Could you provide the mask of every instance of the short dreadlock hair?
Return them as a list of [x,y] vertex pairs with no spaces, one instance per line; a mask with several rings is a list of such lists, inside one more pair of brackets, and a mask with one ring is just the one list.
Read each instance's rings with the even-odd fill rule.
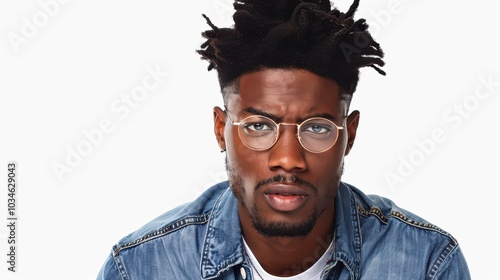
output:
[[347,12],[343,13],[332,7],[328,0],[237,0],[233,5],[236,11],[233,16],[234,28],[219,28],[213,24],[207,16],[203,15],[211,29],[203,32],[203,37],[207,39],[197,51],[202,58],[209,61],[208,70],[217,69],[219,82],[223,96],[227,86],[238,87],[239,78],[242,74],[272,68],[295,68],[304,69],[323,77],[336,81],[340,85],[342,98],[350,101],[358,83],[360,67],[370,66],[384,76],[384,71],[380,69],[384,64],[383,58],[384,54],[378,43],[374,41],[369,32],[365,19],[354,20],[353,16],[359,5],[359,0],[355,0]]

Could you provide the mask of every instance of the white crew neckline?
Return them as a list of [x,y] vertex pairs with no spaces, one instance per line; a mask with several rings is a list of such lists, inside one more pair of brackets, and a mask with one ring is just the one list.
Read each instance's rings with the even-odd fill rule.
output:
[[327,263],[329,257],[329,253],[334,243],[334,238],[329,246],[325,251],[318,261],[312,266],[305,271],[299,274],[293,276],[287,277],[280,277],[272,275],[265,271],[260,264],[248,246],[244,238],[242,237],[243,242],[246,253],[252,263],[248,265],[252,271],[253,279],[259,279],[259,274],[266,280],[319,280],[322,272]]

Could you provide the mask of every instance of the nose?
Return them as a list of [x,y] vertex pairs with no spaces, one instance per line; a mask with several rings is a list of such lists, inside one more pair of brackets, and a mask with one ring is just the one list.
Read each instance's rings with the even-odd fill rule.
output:
[[284,126],[279,129],[281,129],[279,137],[276,143],[270,148],[269,155],[269,160],[268,164],[270,169],[274,171],[275,170],[281,169],[287,172],[302,172],[307,170],[307,164],[305,158],[305,153],[307,152],[300,143],[295,133],[297,127],[289,126]]

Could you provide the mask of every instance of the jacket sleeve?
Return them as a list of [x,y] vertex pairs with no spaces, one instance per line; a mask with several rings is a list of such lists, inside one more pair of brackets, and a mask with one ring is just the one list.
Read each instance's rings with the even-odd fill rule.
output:
[[427,279],[444,280],[470,280],[471,278],[467,263],[463,254],[458,244],[443,261],[434,275],[430,275]]
[[120,275],[119,271],[118,271],[116,263],[111,253],[106,260],[99,273],[97,277],[97,280],[124,280]]

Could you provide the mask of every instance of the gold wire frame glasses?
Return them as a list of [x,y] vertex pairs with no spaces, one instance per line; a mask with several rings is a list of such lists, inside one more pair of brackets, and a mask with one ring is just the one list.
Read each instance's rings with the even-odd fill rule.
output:
[[255,115],[249,116],[238,122],[232,120],[228,113],[232,125],[238,126],[238,134],[244,145],[253,150],[260,151],[267,150],[274,146],[279,138],[280,130],[280,125],[289,126],[296,126],[297,130],[296,137],[303,148],[308,151],[314,153],[321,153],[326,151],[333,147],[338,139],[339,131],[345,128],[343,126],[339,126],[329,119],[318,117],[309,118],[299,124],[295,123],[284,123],[286,122],[277,123],[273,120],[267,117],[259,115]]

